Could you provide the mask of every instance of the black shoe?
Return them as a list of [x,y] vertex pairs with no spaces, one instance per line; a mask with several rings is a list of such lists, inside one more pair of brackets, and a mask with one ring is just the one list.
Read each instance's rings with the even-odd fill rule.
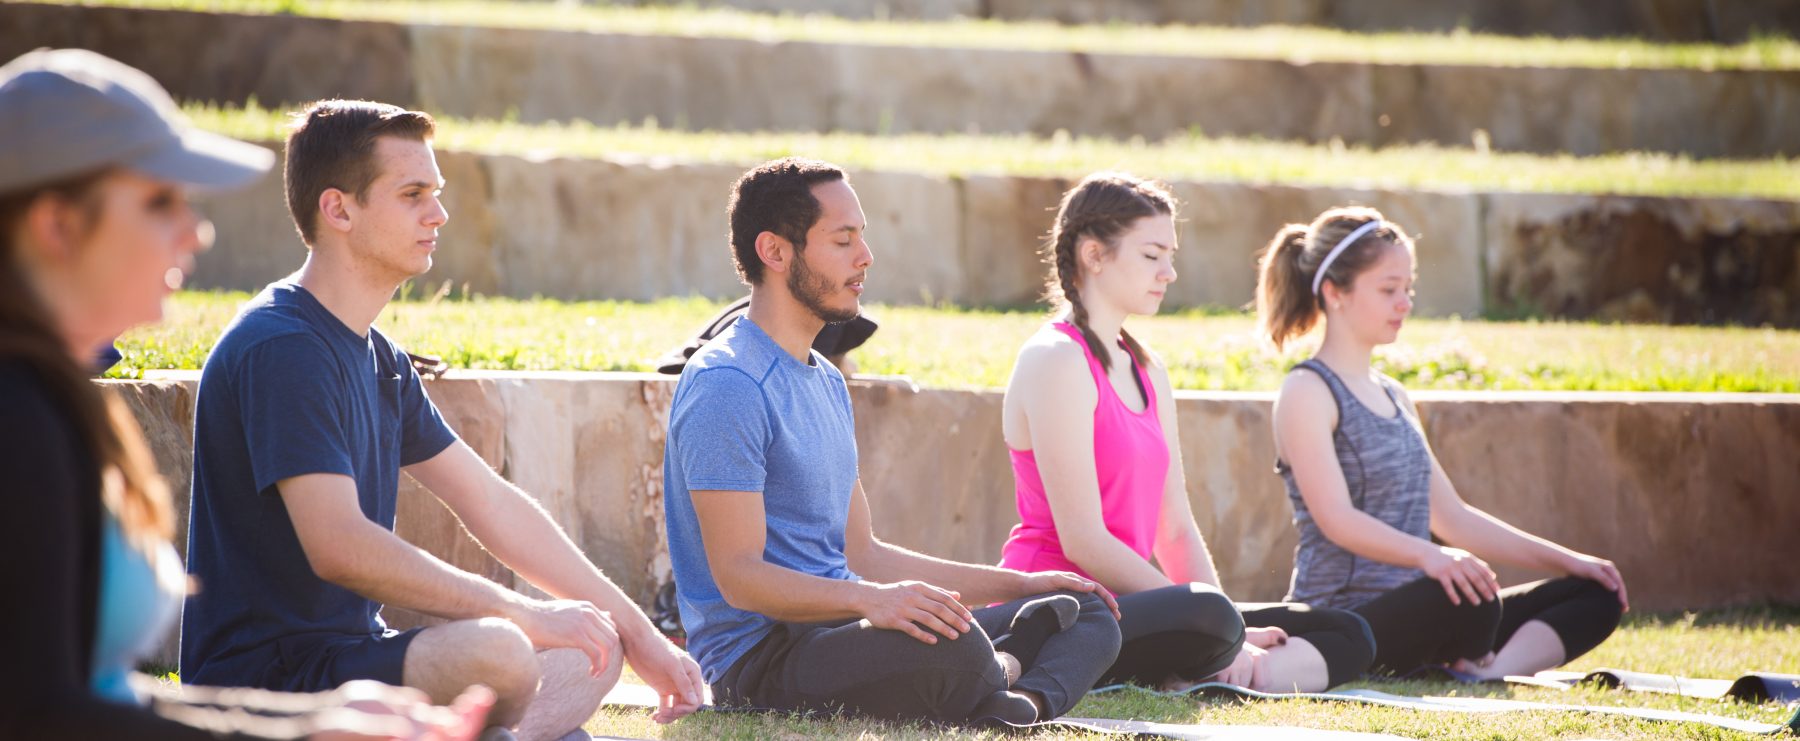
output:
[[1015,656],[1024,672],[1032,668],[1042,647],[1050,637],[1073,626],[1080,611],[1080,601],[1068,595],[1052,595],[1027,602],[1019,609],[1005,634],[993,639],[994,650]]

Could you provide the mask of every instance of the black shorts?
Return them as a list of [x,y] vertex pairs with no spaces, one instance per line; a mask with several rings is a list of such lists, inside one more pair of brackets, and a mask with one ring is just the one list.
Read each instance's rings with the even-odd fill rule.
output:
[[409,646],[421,629],[390,631],[381,635],[348,635],[336,633],[306,633],[287,636],[208,667],[204,683],[227,686],[247,686],[286,692],[315,692],[331,690],[352,680],[369,679],[397,686],[403,684],[404,659]]

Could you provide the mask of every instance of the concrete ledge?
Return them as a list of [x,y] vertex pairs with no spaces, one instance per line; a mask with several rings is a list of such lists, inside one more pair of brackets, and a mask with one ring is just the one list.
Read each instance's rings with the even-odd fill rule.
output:
[[[1800,550],[1791,531],[1800,518],[1800,395],[1422,392],[1416,397],[1438,456],[1465,498],[1510,522],[1579,549],[1613,558],[1629,580],[1635,607],[1648,610],[1695,609],[1745,603],[1800,601]],[[673,378],[651,374],[456,372],[427,386],[446,419],[482,457],[541,501],[584,550],[633,597],[645,602],[669,575],[662,525],[661,455]],[[1001,395],[998,391],[915,390],[895,383],[852,383],[862,470],[881,537],[937,556],[992,563],[1016,518],[1010,466],[999,430]],[[1273,393],[1176,393],[1192,505],[1230,592],[1241,600],[1274,600],[1285,592],[1296,540],[1285,495],[1274,472],[1270,419]],[[186,372],[143,382],[102,382],[129,401],[176,492],[189,488],[192,406],[198,373]],[[473,544],[449,512],[406,481],[398,526],[402,535],[460,567],[515,585],[512,575]],[[1509,583],[1537,576],[1513,569],[1501,569]]]
[[184,98],[240,101],[253,94],[269,105],[331,96],[372,97],[453,115],[498,118],[515,112],[525,122],[580,118],[604,125],[653,118],[679,127],[734,130],[836,130],[875,133],[977,131],[1157,138],[1198,128],[1209,134],[1383,145],[1407,141],[1466,146],[1483,129],[1496,149],[1584,154],[1631,150],[1674,151],[1701,157],[1756,157],[1800,153],[1800,141],[1788,124],[1800,110],[1800,70],[1738,71],[1395,65],[835,44],[334,21],[308,18],[0,4],[0,56],[44,45],[90,47],[143,67]]
[[[1170,289],[1171,304],[1241,306],[1253,299],[1255,254],[1283,223],[1309,221],[1328,206],[1372,205],[1415,232],[1419,250],[1419,310],[1422,314],[1475,316],[1492,309],[1524,309],[1548,316],[1663,322],[1730,322],[1800,327],[1800,202],[1721,198],[1699,199],[1552,194],[1464,193],[1178,181],[1171,185],[1181,202],[1179,279]],[[739,165],[516,157],[440,151],[449,214],[434,268],[422,281],[434,286],[446,281],[489,295],[646,300],[690,293],[725,299],[743,294],[728,257],[725,202]],[[961,179],[896,171],[851,172],[869,219],[877,261],[868,297],[875,302],[1019,306],[1039,298],[1044,269],[1037,251],[1067,180],[979,175]],[[286,211],[280,179],[271,177],[244,191],[219,196],[203,206],[218,228],[218,247],[202,258],[190,284],[199,287],[254,290],[296,268],[304,254]]]
[[[1800,10],[1779,0],[1595,0],[1579,3],[1545,0],[1311,0],[983,0],[703,0],[697,5],[732,7],[747,11],[835,15],[843,17],[941,20],[958,17],[978,17],[999,20],[1048,20],[1063,23],[1100,24],[1112,23],[1235,26],[1289,25],[1330,27],[1367,32],[1402,30],[1447,32],[1462,29],[1480,33],[1574,37],[1630,37],[1673,42],[1739,42],[1759,31],[1800,36]],[[655,0],[633,0],[638,5],[669,4]]]
[[281,16],[250,16],[205,12],[0,3],[0,59],[8,60],[40,46],[94,49],[151,74],[178,100],[239,104],[252,97],[266,104],[307,101],[330,96],[376,100],[411,106],[417,103],[412,72],[410,35],[406,27],[394,24]]

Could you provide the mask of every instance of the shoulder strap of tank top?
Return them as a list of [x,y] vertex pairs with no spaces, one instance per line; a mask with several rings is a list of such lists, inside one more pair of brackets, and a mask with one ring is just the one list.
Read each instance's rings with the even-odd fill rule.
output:
[[[1357,442],[1343,431],[1352,408],[1357,408],[1345,403],[1351,393],[1334,371],[1317,358],[1310,358],[1294,366],[1298,368],[1304,368],[1320,376],[1327,384],[1338,410],[1338,422],[1333,431],[1334,439],[1341,439],[1349,442],[1348,450],[1352,458],[1351,462],[1340,461],[1340,466],[1355,465],[1359,467],[1363,466]],[[1349,492],[1353,507],[1359,510],[1363,509],[1366,498],[1366,489],[1353,486]]]
[[1398,381],[1384,374],[1377,374],[1381,386],[1395,408],[1398,417],[1416,422],[1418,421],[1405,404],[1400,399],[1399,393],[1400,387]]
[[1310,358],[1295,365],[1295,369],[1305,369],[1314,373],[1325,381],[1337,407],[1338,412],[1339,426],[1343,424],[1346,411],[1345,396],[1349,391],[1335,373],[1327,366],[1315,358]]
[[1092,374],[1097,380],[1103,376],[1098,359],[1093,352],[1081,330],[1071,323],[1064,321],[1052,322],[1053,327],[1072,338],[1082,348]]

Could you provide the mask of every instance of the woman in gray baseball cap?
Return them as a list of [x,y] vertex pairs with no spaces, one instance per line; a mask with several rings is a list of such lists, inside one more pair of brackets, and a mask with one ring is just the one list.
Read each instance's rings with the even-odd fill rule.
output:
[[175,521],[169,493],[131,415],[120,401],[88,380],[88,364],[98,346],[129,327],[161,318],[163,304],[210,240],[210,227],[188,204],[187,191],[245,186],[269,171],[274,156],[266,149],[189,128],[166,92],[144,73],[89,51],[40,49],[0,67],[0,494],[0,590],[10,606],[0,616],[10,669],[0,673],[0,739],[135,738],[465,739],[476,733],[493,695],[473,690],[454,709],[433,708],[413,691],[367,683],[313,696],[193,688],[171,693],[131,676],[132,665],[167,634],[188,583],[170,541]]

